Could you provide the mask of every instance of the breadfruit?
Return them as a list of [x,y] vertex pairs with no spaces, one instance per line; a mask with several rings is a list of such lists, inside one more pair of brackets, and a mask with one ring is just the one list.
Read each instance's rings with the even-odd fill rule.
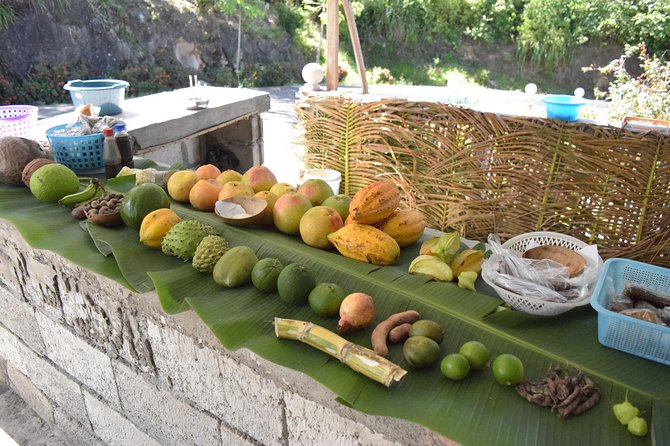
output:
[[212,272],[216,263],[229,248],[227,241],[222,237],[215,235],[208,235],[202,239],[196,250],[192,260],[192,266],[197,270],[201,272]]
[[185,261],[192,259],[198,246],[204,237],[216,234],[215,228],[209,225],[196,220],[186,220],[178,223],[169,230],[163,239],[161,246],[162,252],[167,255],[175,256]]
[[30,191],[38,200],[51,203],[55,203],[66,195],[72,194],[78,191],[80,184],[79,179],[75,173],[65,165],[55,163],[47,164],[37,169],[31,177],[29,184]]
[[22,173],[25,166],[34,159],[39,158],[45,158],[46,154],[36,141],[24,138],[9,136],[0,138],[0,183],[15,185],[20,185],[22,182]]

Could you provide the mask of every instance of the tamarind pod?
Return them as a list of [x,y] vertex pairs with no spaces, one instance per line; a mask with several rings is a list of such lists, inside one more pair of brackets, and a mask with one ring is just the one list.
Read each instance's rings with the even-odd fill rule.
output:
[[414,322],[420,318],[419,312],[412,310],[408,310],[403,312],[397,313],[390,316],[384,321],[378,324],[373,331],[371,337],[371,343],[374,351],[381,356],[387,356],[389,352],[386,343],[387,337],[391,329],[401,324]]
[[601,395],[599,389],[594,389],[594,391],[587,399],[582,401],[572,412],[572,414],[579,414],[584,412],[590,409],[596,405],[600,400]]
[[640,301],[640,300],[648,302],[658,308],[663,308],[666,306],[670,306],[670,296],[662,295],[658,294],[637,286],[632,285],[625,288],[623,292],[623,295],[634,301]]
[[406,339],[409,337],[409,332],[411,328],[411,323],[404,323],[397,326],[390,330],[388,337],[388,340],[393,343],[397,343]]

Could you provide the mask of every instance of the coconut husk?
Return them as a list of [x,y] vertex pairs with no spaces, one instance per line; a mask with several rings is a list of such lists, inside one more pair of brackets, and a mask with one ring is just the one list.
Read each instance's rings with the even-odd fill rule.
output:
[[48,158],[38,158],[29,162],[24,168],[22,172],[22,182],[29,188],[30,179],[33,173],[43,166],[47,164],[54,163],[54,161]]
[[23,170],[28,163],[33,160],[39,158],[45,158],[46,154],[41,148],[38,142],[24,138],[10,136],[0,138],[0,183],[14,185],[18,185],[22,184],[22,176]]

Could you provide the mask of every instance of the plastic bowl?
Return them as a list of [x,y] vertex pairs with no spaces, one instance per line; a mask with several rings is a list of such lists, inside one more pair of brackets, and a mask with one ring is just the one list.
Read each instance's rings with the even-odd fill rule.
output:
[[88,103],[100,108],[99,116],[102,116],[118,114],[122,112],[122,107],[125,97],[125,89],[129,87],[129,83],[122,80],[108,79],[98,79],[94,80],[70,80],[63,88],[69,91],[75,108],[77,108]]
[[570,95],[547,95],[542,99],[546,106],[547,117],[550,118],[563,120],[571,122],[576,121],[581,108],[587,103],[586,100]]

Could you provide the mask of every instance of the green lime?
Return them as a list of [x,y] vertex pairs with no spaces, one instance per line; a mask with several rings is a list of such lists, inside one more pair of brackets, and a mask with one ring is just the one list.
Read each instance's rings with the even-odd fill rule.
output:
[[295,305],[302,305],[307,303],[309,295],[316,285],[316,280],[310,269],[305,265],[298,263],[292,263],[285,267],[280,273],[277,280],[277,288],[280,298],[287,303]]
[[478,341],[468,341],[461,346],[459,350],[460,354],[466,357],[472,369],[481,369],[485,367],[490,357],[490,353],[485,345]]
[[277,258],[265,258],[260,260],[255,264],[251,274],[251,280],[254,286],[259,290],[263,292],[277,292],[277,283],[278,277],[284,266]]
[[519,383],[523,380],[524,372],[523,362],[517,356],[510,354],[500,354],[493,362],[491,368],[494,377],[497,382],[504,385],[511,385]]
[[432,365],[438,361],[441,355],[440,347],[433,339],[423,336],[414,336],[407,339],[403,346],[403,356],[410,366],[416,369],[428,367]]
[[444,357],[440,365],[440,370],[445,377],[452,380],[463,380],[469,373],[471,368],[468,359],[463,355],[459,353],[453,353]]
[[338,285],[334,283],[320,283],[311,291],[308,297],[309,306],[317,315],[327,317],[333,317],[338,316],[340,306],[346,295],[343,289]]
[[413,323],[410,329],[409,334],[410,337],[419,336],[424,336],[429,338],[440,344],[444,338],[444,334],[441,327],[438,323],[431,320],[422,319]]

